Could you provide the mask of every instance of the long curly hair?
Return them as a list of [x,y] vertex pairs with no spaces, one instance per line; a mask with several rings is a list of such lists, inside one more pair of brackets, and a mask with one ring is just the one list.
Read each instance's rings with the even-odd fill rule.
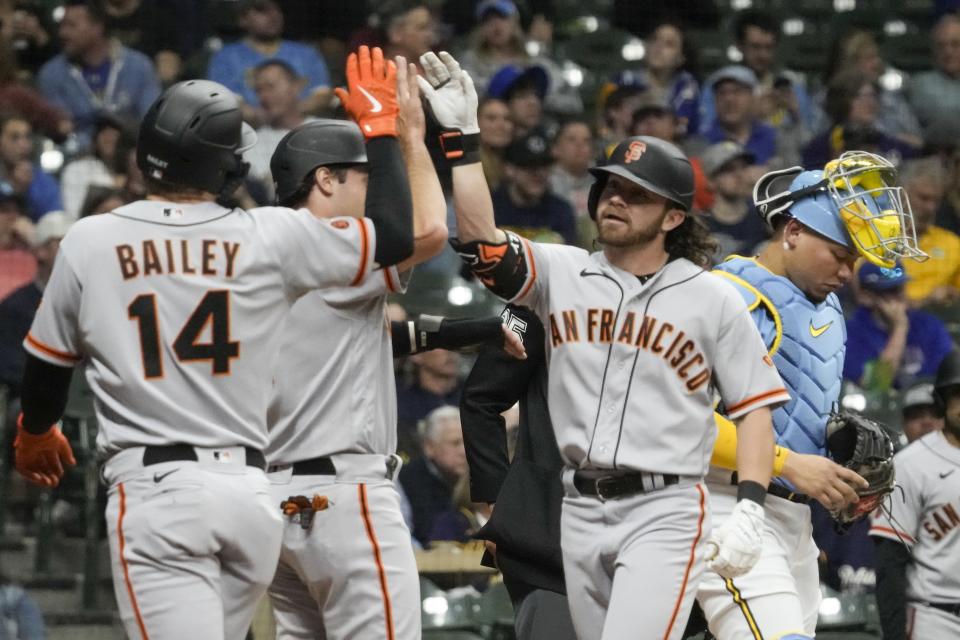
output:
[[703,268],[709,267],[718,248],[718,243],[711,235],[709,230],[696,214],[687,211],[685,219],[680,225],[667,233],[665,240],[665,249],[672,258],[682,257]]

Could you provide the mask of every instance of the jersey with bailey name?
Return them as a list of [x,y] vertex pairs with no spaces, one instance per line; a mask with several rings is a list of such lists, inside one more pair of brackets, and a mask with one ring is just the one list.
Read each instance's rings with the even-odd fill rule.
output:
[[894,461],[897,486],[888,502],[889,514],[879,510],[873,516],[870,535],[886,538],[907,545],[911,552],[911,563],[907,566],[907,600],[938,603],[960,603],[960,449],[952,445],[945,437],[942,431],[934,431],[923,436],[896,454]]
[[281,208],[227,209],[213,203],[179,204],[141,200],[106,214],[79,220],[64,238],[36,317],[24,344],[29,353],[55,365],[70,366],[85,362],[87,378],[94,392],[99,423],[98,448],[104,456],[130,446],[181,443],[204,447],[243,445],[263,450],[267,443],[266,416],[282,324],[292,304],[310,289],[361,283],[373,266],[374,229],[369,221],[340,218],[320,221],[306,211]]
[[790,399],[741,297],[732,286],[683,258],[673,259],[646,281],[611,264],[602,252],[590,254],[578,248],[521,241],[523,257],[527,264],[526,280],[513,301],[533,308],[545,325],[549,368],[549,406],[562,456],[569,465],[581,468],[636,470],[688,476],[704,476],[716,435],[712,412],[717,393],[734,420],[760,407],[778,405]]

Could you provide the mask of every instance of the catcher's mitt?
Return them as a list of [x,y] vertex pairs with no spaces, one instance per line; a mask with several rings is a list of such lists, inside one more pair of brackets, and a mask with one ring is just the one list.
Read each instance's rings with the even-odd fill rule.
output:
[[879,506],[883,498],[893,490],[895,479],[893,459],[893,444],[885,429],[879,424],[860,415],[846,411],[832,412],[827,423],[827,449],[834,461],[854,471],[870,483],[867,488],[857,490],[860,500],[830,514],[842,525],[849,525],[867,515]]

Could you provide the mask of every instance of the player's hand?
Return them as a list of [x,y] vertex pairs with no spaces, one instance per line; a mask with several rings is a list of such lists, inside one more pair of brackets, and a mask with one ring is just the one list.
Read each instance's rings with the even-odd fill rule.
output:
[[799,493],[803,493],[819,502],[830,511],[836,511],[858,500],[857,488],[867,488],[870,484],[857,473],[823,456],[791,452],[784,462],[783,470],[781,475],[791,483]]
[[503,341],[503,350],[509,355],[519,360],[525,360],[527,357],[523,343],[519,336],[505,325],[502,325]]
[[415,64],[407,62],[403,56],[396,56],[397,78],[397,99],[399,111],[398,124],[398,136],[405,141],[423,141],[426,133],[426,121],[420,97],[417,69]]
[[37,435],[24,431],[21,414],[17,421],[17,434],[14,441],[14,466],[29,482],[48,488],[57,487],[64,473],[64,465],[75,466],[76,461],[69,443],[56,425],[43,434]]
[[396,78],[398,69],[393,61],[384,59],[382,50],[378,47],[371,49],[366,46],[361,46],[358,52],[349,54],[346,67],[347,89],[337,88],[336,93],[350,117],[359,125],[366,139],[385,136],[396,136],[398,111]]
[[764,510],[762,506],[751,500],[745,499],[738,502],[730,515],[721,527],[714,529],[707,544],[707,567],[726,579],[738,577],[748,572],[760,558],[763,542]]
[[423,70],[423,76],[418,77],[421,90],[429,103],[433,116],[441,127],[450,130],[459,130],[463,135],[478,134],[479,130],[477,111],[478,105],[478,96],[471,77],[448,52],[443,51],[438,54],[427,52],[420,57],[420,63]]

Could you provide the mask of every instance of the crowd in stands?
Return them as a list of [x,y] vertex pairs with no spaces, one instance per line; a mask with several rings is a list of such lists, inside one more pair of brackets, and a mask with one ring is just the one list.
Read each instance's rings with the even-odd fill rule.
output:
[[[472,75],[479,92],[480,150],[499,225],[532,239],[595,248],[595,230],[587,211],[591,171],[613,144],[630,135],[650,135],[678,144],[691,157],[696,177],[695,213],[718,240],[717,262],[729,254],[754,255],[770,234],[753,206],[752,185],[766,171],[798,165],[815,169],[850,148],[881,153],[897,165],[913,212],[919,246],[931,259],[897,265],[892,275],[864,265],[845,293],[849,339],[844,376],[851,384],[875,393],[907,393],[902,426],[912,440],[911,420],[935,429],[936,417],[915,391],[952,347],[960,285],[960,2],[936,2],[918,24],[930,36],[927,68],[904,72],[882,46],[886,31],[876,22],[837,31],[822,69],[802,73],[783,65],[784,17],[756,9],[721,12],[708,1],[690,14],[684,2],[615,3],[611,15],[597,15],[601,29],[634,37],[643,54],[619,60],[619,68],[592,68],[576,54],[575,39],[550,0],[354,0],[0,0],[0,378],[14,409],[23,363],[21,342],[38,305],[61,239],[76,218],[104,213],[144,196],[144,180],[135,163],[137,122],[163,89],[181,78],[204,77],[218,81],[242,98],[245,116],[259,137],[247,154],[252,171],[230,204],[246,207],[274,204],[269,159],[281,136],[307,120],[341,114],[332,88],[342,81],[344,53],[359,44],[380,44],[388,54],[415,60],[427,50],[449,49]],[[457,403],[471,357],[441,350],[415,356],[398,366],[399,441],[407,462],[400,475],[413,537],[424,548],[439,539],[464,540],[486,520],[484,506],[470,503]],[[697,38],[706,28],[724,36],[729,56],[709,68],[700,67]],[[440,256],[423,269],[459,274],[458,261]],[[871,0],[857,0],[867,14]],[[587,1],[581,13],[595,12]]]

